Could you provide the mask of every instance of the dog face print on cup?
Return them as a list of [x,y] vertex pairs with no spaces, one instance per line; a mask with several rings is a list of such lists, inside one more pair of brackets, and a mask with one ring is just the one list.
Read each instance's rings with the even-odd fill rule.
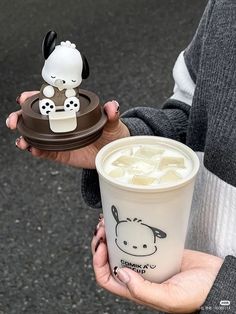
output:
[[154,254],[157,250],[157,239],[162,239],[167,237],[167,234],[163,231],[155,227],[150,226],[144,223],[141,219],[135,218],[127,218],[124,220],[120,220],[119,217],[117,208],[113,205],[111,209],[113,216],[116,222],[115,231],[116,239],[115,237],[115,242],[118,248],[125,253],[132,256],[149,256]]

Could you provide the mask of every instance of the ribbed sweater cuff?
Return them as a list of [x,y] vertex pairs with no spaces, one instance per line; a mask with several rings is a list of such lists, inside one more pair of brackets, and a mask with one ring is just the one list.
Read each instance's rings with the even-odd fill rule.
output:
[[128,118],[121,118],[121,121],[128,127],[131,136],[148,135],[154,135],[150,127],[148,127],[146,123],[145,123],[139,118],[132,117]]
[[153,135],[165,137],[177,140],[185,143],[186,132],[188,124],[188,120],[189,112],[191,107],[188,105],[179,101],[173,99],[169,99],[164,105],[162,109],[139,107],[129,110],[122,116],[122,121],[128,128],[132,136],[137,135]]
[[184,143],[186,142],[186,136],[189,120],[188,121],[191,108],[189,105],[179,101],[173,99],[169,99],[163,106],[163,110],[169,122],[172,127],[173,136],[170,138],[180,141]]
[[[225,259],[223,264],[218,274],[211,290],[204,304],[203,305],[200,313],[215,313],[217,314],[222,312],[227,313],[236,313],[236,258],[232,256],[227,256]],[[221,305],[222,301],[227,301],[231,304],[229,306],[225,305]]]

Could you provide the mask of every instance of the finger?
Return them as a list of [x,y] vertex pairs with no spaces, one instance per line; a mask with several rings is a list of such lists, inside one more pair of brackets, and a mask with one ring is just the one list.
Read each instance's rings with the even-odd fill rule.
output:
[[10,114],[6,120],[6,123],[7,127],[11,129],[12,130],[16,129],[17,124],[18,120],[22,113],[22,110],[20,110],[15,112],[14,112]]
[[197,265],[198,267],[198,259],[196,255],[195,256],[195,251],[185,249],[183,255],[181,267],[181,272],[183,272],[190,269],[195,268]]
[[52,151],[43,150],[32,147],[31,152],[34,157],[43,158],[41,159],[46,159],[58,162],[65,164],[69,164],[70,162],[70,156],[71,152],[69,151],[62,152]]
[[22,136],[16,139],[15,144],[17,147],[18,148],[22,150],[24,150],[28,149],[30,145],[26,142],[24,138]]
[[105,226],[103,214],[99,214],[99,221],[97,226],[98,228],[103,227]]
[[94,236],[96,236],[98,231],[100,228],[105,226],[104,221],[104,219],[103,214],[99,214],[99,219],[98,223],[95,228],[94,232]]
[[185,249],[184,251],[181,268],[181,272],[200,267],[202,267],[203,264],[205,268],[208,267],[211,269],[213,269],[215,263],[218,264],[218,263],[221,264],[222,263],[222,259],[218,257],[210,255],[206,253],[192,250],[189,250]]
[[71,152],[69,151],[60,152],[54,151],[50,151],[38,149],[34,147],[32,147],[30,151],[31,151],[32,156],[44,159],[53,160],[51,161],[59,162],[63,164],[70,164]]
[[35,157],[51,160],[57,161],[58,157],[58,152],[42,150],[32,147],[32,148],[31,152],[34,157]]
[[[93,255],[95,254],[95,250],[98,244],[98,241],[101,240],[104,242],[106,241],[105,229],[104,227],[100,227],[96,226],[94,233],[95,234],[92,240],[91,245],[91,250]],[[98,226],[100,224],[99,222]]]
[[16,140],[16,145],[19,149],[24,150],[28,149],[27,150],[32,154],[32,156],[40,158],[45,159],[56,161],[64,163],[67,163],[67,160],[63,160],[63,158],[59,158],[58,156],[58,152],[42,150],[38,149],[34,147],[30,146],[30,144],[26,142],[24,138],[22,136]]
[[100,242],[99,246],[97,248],[96,252],[93,257],[93,266],[96,280],[98,284],[98,285],[107,290],[122,297],[132,299],[126,286],[116,280],[113,276],[108,262],[108,258],[107,247],[105,243],[104,242]]
[[[7,119],[6,118],[6,123],[7,127],[13,130],[16,129],[17,123],[19,118],[22,113],[22,110],[18,110],[18,111],[11,113]],[[28,92],[24,92],[19,96],[17,97],[16,102],[20,104],[24,103],[25,100],[30,97],[40,92],[36,91],[30,91]]]
[[119,120],[119,105],[117,101],[113,100],[108,102],[104,105],[104,109],[106,113],[108,118],[107,127],[109,127],[113,128],[118,124]]
[[30,144],[22,137],[24,136],[20,136],[20,137],[16,139],[15,144],[17,147],[18,148],[22,150],[28,150],[33,156],[38,157],[45,158],[53,160],[56,160],[56,152],[52,152],[40,150],[36,148],[30,146]]
[[161,284],[157,284],[146,280],[140,275],[134,271],[130,269],[126,268],[120,268],[116,270],[117,276],[119,280],[125,284],[128,289],[130,294],[133,299],[140,301],[162,311],[167,311],[169,310],[168,306],[170,306],[171,300],[171,295],[169,291],[170,289],[170,285],[165,283]]
[[17,102],[21,105],[30,97],[34,95],[39,93],[39,91],[25,91],[27,92],[23,92],[18,98],[17,96]]

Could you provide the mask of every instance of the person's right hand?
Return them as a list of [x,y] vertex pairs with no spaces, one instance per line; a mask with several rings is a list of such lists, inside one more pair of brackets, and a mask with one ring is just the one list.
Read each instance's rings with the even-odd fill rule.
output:
[[[158,284],[144,279],[142,276],[133,270],[126,267],[122,268],[116,267],[112,270],[109,262],[104,220],[101,218],[94,232],[94,236],[91,243],[91,248],[93,256],[93,266],[96,280],[99,286],[118,296],[131,300],[135,302],[165,313],[194,313],[200,309],[204,309],[204,303],[212,287],[218,273],[223,263],[223,259],[203,252],[190,250],[184,250],[181,268],[180,272],[163,282]],[[113,275],[114,275],[120,280],[116,280]]]
[[[40,150],[36,148],[32,147],[27,143],[23,137],[18,138],[16,141],[16,145],[19,149],[24,150],[30,151],[32,155],[37,157],[44,158],[52,160],[69,165],[76,167],[83,168],[88,168],[92,169],[95,168],[95,158],[99,150],[105,145],[114,140],[125,137],[130,136],[128,128],[120,121],[119,116],[119,105],[115,100],[107,102],[104,106],[104,109],[107,115],[108,120],[104,127],[102,134],[98,140],[91,144],[83,148],[71,151],[67,151],[59,152]],[[6,121],[6,126],[15,131],[19,117],[21,116],[22,110],[19,110],[10,114]],[[25,92],[21,94],[17,101],[20,105],[24,105],[24,102],[30,97],[38,93],[38,91],[33,91],[29,92]]]

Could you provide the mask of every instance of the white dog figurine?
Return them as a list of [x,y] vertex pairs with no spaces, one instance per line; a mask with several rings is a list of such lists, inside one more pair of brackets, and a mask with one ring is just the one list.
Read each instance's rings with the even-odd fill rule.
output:
[[49,115],[50,112],[61,111],[71,111],[78,112],[80,108],[79,93],[79,86],[84,78],[85,80],[89,75],[89,67],[86,58],[76,49],[76,45],[69,41],[63,42],[59,45],[56,45],[57,34],[53,31],[49,31],[46,35],[43,41],[42,50],[45,61],[42,71],[42,77],[47,84],[43,84],[40,91],[39,102],[39,110],[42,115]]

